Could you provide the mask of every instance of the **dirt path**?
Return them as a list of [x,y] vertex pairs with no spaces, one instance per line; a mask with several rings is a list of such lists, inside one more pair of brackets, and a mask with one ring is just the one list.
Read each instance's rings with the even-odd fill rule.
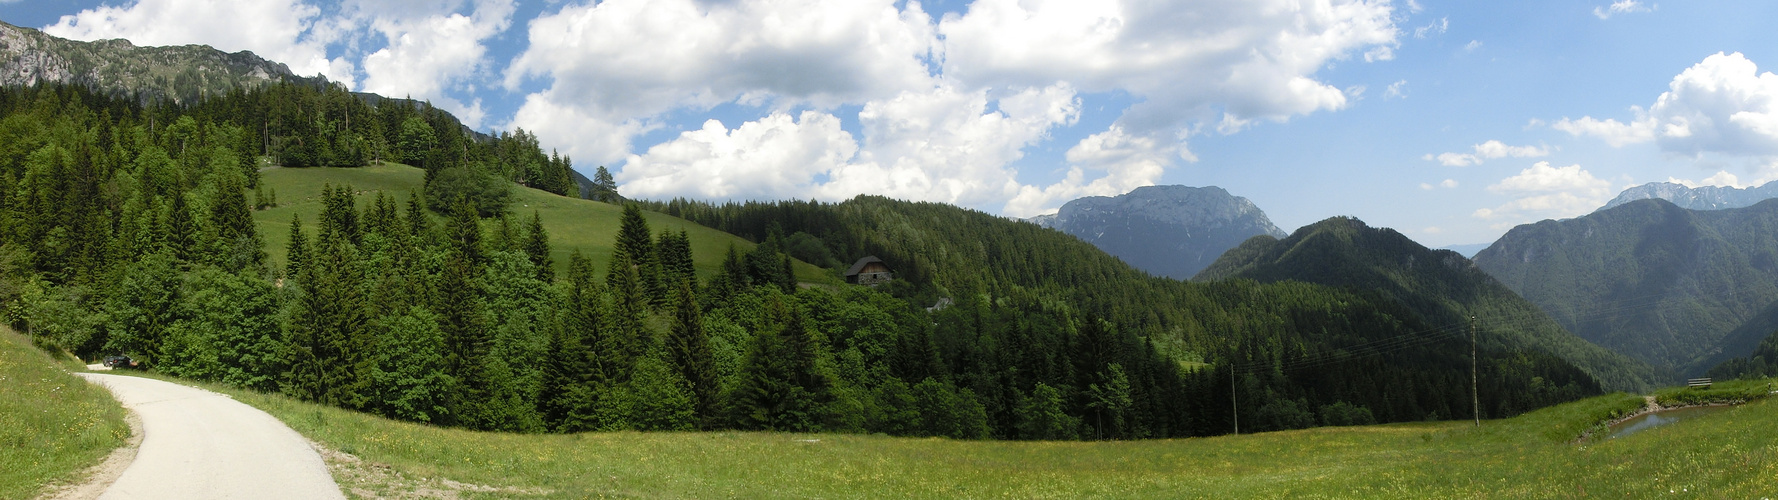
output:
[[98,498],[137,499],[214,499],[237,498],[274,499],[344,499],[342,494],[319,455],[304,438],[268,414],[220,394],[155,379],[94,373],[79,373],[83,377],[109,389],[122,404],[140,417],[142,441],[134,460]]

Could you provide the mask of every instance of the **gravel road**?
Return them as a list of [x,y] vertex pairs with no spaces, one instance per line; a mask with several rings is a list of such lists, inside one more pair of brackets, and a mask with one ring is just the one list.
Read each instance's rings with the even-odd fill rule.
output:
[[133,461],[104,493],[100,499],[344,499],[321,458],[299,434],[266,413],[221,394],[159,380],[138,377],[90,373],[77,374],[109,389],[124,407],[140,415],[144,437]]

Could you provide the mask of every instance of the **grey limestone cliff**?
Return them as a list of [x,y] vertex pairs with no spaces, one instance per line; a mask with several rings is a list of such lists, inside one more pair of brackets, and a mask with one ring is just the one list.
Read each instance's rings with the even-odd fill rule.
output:
[[1680,184],[1665,182],[1654,182],[1627,189],[1597,211],[1603,211],[1634,201],[1646,199],[1664,199],[1681,208],[1696,210],[1717,210],[1748,207],[1770,198],[1778,198],[1778,182],[1770,182],[1758,187],[1740,188],[1717,186],[1688,187]]
[[249,51],[227,53],[202,45],[139,47],[120,39],[83,42],[58,38],[34,29],[20,27],[0,22],[0,86],[23,86],[53,83],[84,85],[105,93],[117,95],[135,95],[145,99],[163,98],[182,103],[192,102],[203,97],[283,81],[292,81],[316,84],[326,82],[320,77],[306,78],[294,75],[287,65],[262,59]]
[[1245,198],[1232,195],[1220,187],[1193,187],[1173,185],[1142,187],[1120,196],[1079,198],[1063,205],[1057,214],[1034,217],[1026,221],[1068,233],[1086,241],[1138,268],[1153,274],[1188,280],[1228,250],[1256,235],[1285,236],[1255,204]]

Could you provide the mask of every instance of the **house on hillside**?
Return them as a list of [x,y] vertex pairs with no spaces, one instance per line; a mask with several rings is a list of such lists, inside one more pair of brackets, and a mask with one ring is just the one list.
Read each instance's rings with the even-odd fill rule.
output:
[[845,273],[846,282],[852,284],[873,286],[893,279],[893,272],[884,261],[874,256],[867,256],[856,261]]

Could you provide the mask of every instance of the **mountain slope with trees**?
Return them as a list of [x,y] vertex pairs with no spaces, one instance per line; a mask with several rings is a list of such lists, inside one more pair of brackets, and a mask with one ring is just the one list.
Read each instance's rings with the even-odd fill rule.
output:
[[1535,306],[1521,298],[1454,251],[1429,249],[1388,228],[1373,228],[1354,218],[1334,217],[1302,228],[1283,240],[1259,236],[1230,251],[1194,279],[1200,281],[1242,278],[1267,283],[1293,280],[1332,286],[1372,294],[1407,308],[1434,325],[1446,325],[1466,337],[1473,316],[1480,343],[1498,349],[1531,351],[1533,356],[1553,356],[1564,359],[1599,379],[1606,388],[1614,390],[1643,390],[1670,380],[1672,376],[1587,342],[1566,331]]
[[1545,311],[1559,323],[1582,338],[1650,364],[1687,375],[1700,374],[1722,358],[1745,355],[1727,348],[1751,349],[1753,342],[1737,341],[1729,346],[1730,334],[1778,300],[1778,201],[1769,200],[1746,208],[1705,211],[1686,210],[1660,198],[1633,202],[1574,219],[1541,222],[1516,227],[1474,259],[1479,267]]

